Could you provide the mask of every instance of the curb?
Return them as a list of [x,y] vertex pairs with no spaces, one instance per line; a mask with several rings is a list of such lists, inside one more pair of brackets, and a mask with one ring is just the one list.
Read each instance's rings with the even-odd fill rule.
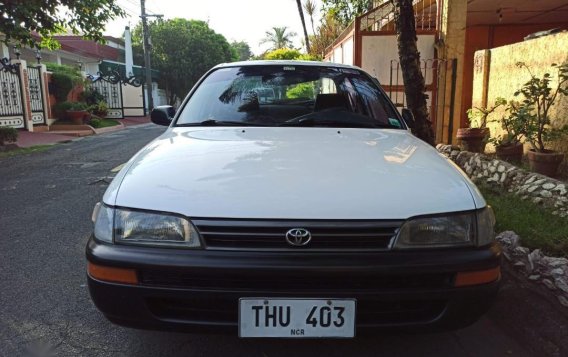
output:
[[92,128],[93,132],[94,130],[95,135],[97,135],[110,132],[118,131],[122,130],[126,128],[126,126],[120,122],[117,122],[120,124],[113,126],[101,128]]

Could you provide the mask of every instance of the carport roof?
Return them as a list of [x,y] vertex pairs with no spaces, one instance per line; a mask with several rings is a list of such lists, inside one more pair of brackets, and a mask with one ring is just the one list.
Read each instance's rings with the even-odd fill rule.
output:
[[566,23],[568,27],[568,2],[564,0],[468,0],[468,13],[467,26],[484,25],[513,24],[529,24]]

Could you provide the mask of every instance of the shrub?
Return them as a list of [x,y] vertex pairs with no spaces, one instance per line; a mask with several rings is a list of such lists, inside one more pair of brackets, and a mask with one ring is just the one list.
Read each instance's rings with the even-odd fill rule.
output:
[[84,102],[73,102],[69,103],[71,104],[68,110],[69,111],[85,111],[88,109],[88,105]]
[[0,127],[0,146],[3,146],[8,143],[12,143],[17,141],[18,137],[18,133],[17,129],[10,127]]
[[475,107],[467,110],[468,121],[471,128],[478,128],[483,129],[487,127],[488,117],[500,107],[506,105],[507,101],[504,98],[498,97],[495,101],[494,105],[490,107],[486,108]]
[[100,101],[95,104],[89,106],[87,110],[91,113],[96,115],[100,117],[106,117],[108,113],[108,107],[105,101]]
[[94,128],[100,128],[102,125],[102,120],[98,118],[92,118],[90,121],[89,125],[90,125]]
[[317,57],[307,54],[302,54],[299,50],[287,48],[282,48],[267,53],[264,55],[264,59],[269,60],[317,60]]
[[72,107],[72,103],[67,101],[62,101],[64,102],[59,102],[54,105],[53,110],[55,115],[57,119],[61,120],[65,120],[66,118],[66,112]]
[[521,103],[519,108],[525,113],[522,133],[535,152],[546,152],[549,141],[550,142],[556,141],[568,134],[568,124],[559,128],[552,126],[553,121],[550,114],[550,108],[556,104],[556,100],[561,96],[568,96],[568,62],[561,65],[553,64],[551,66],[557,70],[558,83],[551,87],[552,77],[550,73],[545,73],[542,78],[535,76],[524,62],[517,62],[517,67],[526,69],[530,76],[530,80],[525,83],[520,89],[515,92],[515,96],[522,95],[524,98]]
[[499,120],[492,120],[500,123],[503,133],[497,136],[491,138],[488,140],[496,146],[504,147],[514,145],[521,143],[523,124],[526,120],[527,113],[526,108],[522,107],[518,102],[510,101],[505,111],[511,114],[503,117]]
[[80,97],[82,101],[86,102],[87,104],[91,106],[96,105],[100,102],[103,101],[104,103],[105,98],[96,88],[90,87],[86,87],[84,91],[82,92]]
[[54,63],[46,63],[47,70],[52,72],[53,93],[58,102],[62,102],[67,100],[67,97],[70,91],[76,86],[83,83],[83,78],[79,70],[71,66],[63,65],[58,65]]

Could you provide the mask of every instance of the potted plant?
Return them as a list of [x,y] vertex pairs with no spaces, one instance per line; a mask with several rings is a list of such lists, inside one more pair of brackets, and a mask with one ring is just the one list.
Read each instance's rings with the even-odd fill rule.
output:
[[88,107],[86,103],[82,102],[73,102],[67,110],[66,113],[68,118],[75,124],[83,124],[86,117],[90,116],[90,114],[87,110]]
[[564,154],[551,150],[547,144],[558,140],[568,133],[568,124],[561,127],[553,127],[550,110],[554,105],[559,95],[568,95],[568,89],[565,84],[568,84],[568,62],[561,65],[552,64],[552,67],[556,68],[558,73],[558,83],[552,88],[551,83],[552,77],[550,73],[546,73],[540,78],[534,75],[525,63],[519,62],[516,66],[526,69],[530,75],[530,80],[525,83],[522,88],[515,92],[515,96],[523,95],[524,99],[519,107],[527,113],[523,117],[522,133],[531,147],[528,153],[529,165],[533,171],[549,176],[555,176],[559,166],[564,158]]
[[61,121],[66,121],[68,120],[67,116],[67,112],[73,105],[73,103],[68,101],[65,101],[61,102],[57,102],[53,107],[53,112],[56,118],[60,120]]
[[489,140],[495,147],[496,155],[498,158],[506,161],[519,163],[522,159],[523,153],[523,145],[521,141],[522,135],[522,125],[525,120],[525,116],[528,115],[525,108],[521,107],[518,102],[511,101],[506,110],[511,114],[508,116],[503,116],[499,121],[504,132],[500,135],[490,138]]
[[104,118],[108,115],[108,107],[105,101],[99,101],[95,104],[91,105],[88,107],[88,111],[96,116]]
[[459,128],[457,132],[457,138],[460,139],[464,150],[479,153],[484,152],[486,143],[488,142],[490,135],[489,128],[487,128],[487,123],[489,115],[493,113],[498,108],[506,104],[506,100],[502,98],[497,98],[493,106],[488,108],[478,108],[480,107],[471,108],[467,111],[469,128]]

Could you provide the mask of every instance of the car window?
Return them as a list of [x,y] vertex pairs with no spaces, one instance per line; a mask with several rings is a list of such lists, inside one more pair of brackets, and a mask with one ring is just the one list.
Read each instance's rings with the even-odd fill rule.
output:
[[275,126],[280,125],[293,126],[297,125],[351,127],[381,127],[403,128],[395,111],[383,94],[370,78],[359,70],[329,67],[307,66],[258,65],[250,66],[221,68],[214,71],[200,84],[182,109],[176,125],[198,125],[204,121],[231,122],[238,122],[249,125]]

